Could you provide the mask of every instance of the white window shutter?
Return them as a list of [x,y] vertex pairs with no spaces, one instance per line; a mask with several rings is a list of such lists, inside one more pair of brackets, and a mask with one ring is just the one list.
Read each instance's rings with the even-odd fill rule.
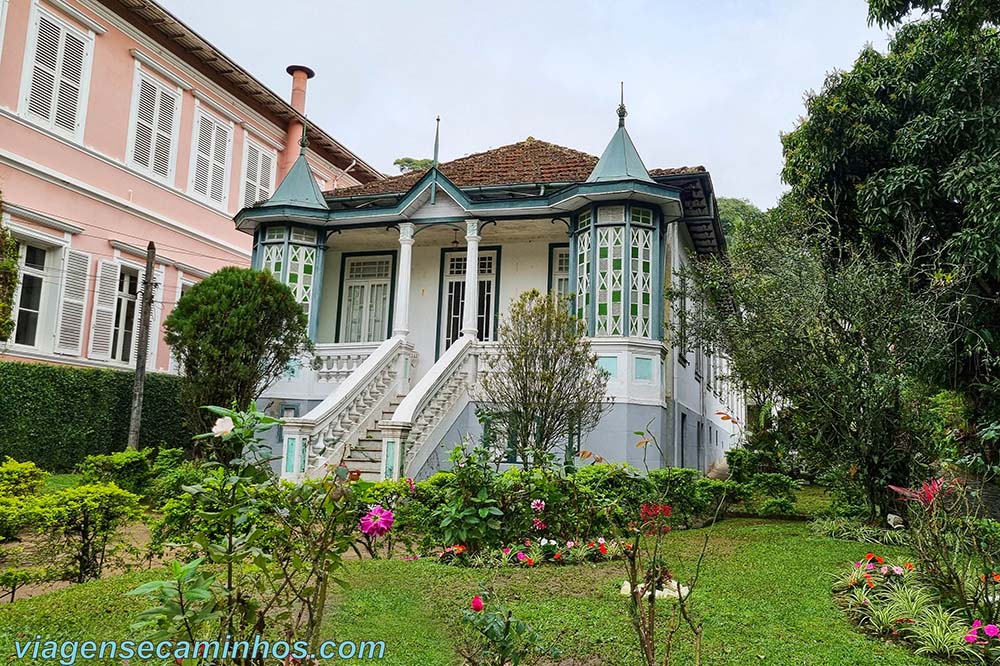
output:
[[117,262],[100,260],[98,264],[97,281],[91,329],[89,354],[90,358],[101,360],[109,360],[111,355],[120,266]]
[[253,142],[246,141],[246,148],[245,172],[244,187],[244,194],[243,207],[247,207],[251,206],[258,201],[258,186],[260,171],[260,159],[261,151]]
[[63,47],[54,122],[56,126],[70,132],[76,132],[79,124],[81,90],[87,58],[87,43],[70,33],[64,32]]
[[193,178],[193,188],[195,192],[207,197],[210,189],[213,134],[213,123],[205,115],[199,114],[198,119],[195,147],[196,154]]
[[[156,344],[159,337],[159,328],[162,294],[162,285],[164,278],[164,272],[161,268],[154,270],[153,299],[147,348],[147,369],[155,369],[155,362]],[[134,315],[134,320],[132,346],[130,357],[134,366],[137,356],[143,297],[143,291],[145,287],[145,269],[141,268],[138,273],[139,286],[137,302]]]
[[166,179],[172,176],[176,125],[179,114],[179,96],[144,76],[138,75],[135,96],[132,160],[135,164],[155,176]]
[[42,120],[53,129],[78,136],[81,124],[83,94],[91,55],[91,41],[44,13],[38,13],[33,26],[35,40],[29,81],[26,92],[25,107],[28,114]]
[[133,161],[145,168],[149,169],[153,150],[156,120],[157,91],[155,86],[144,78],[139,78],[137,95],[136,99],[134,141],[132,156]]
[[62,31],[57,24],[40,15],[36,20],[36,41],[30,85],[28,92],[27,107],[29,112],[48,121],[52,120],[53,104],[56,92]]
[[89,281],[90,254],[74,250],[68,250],[66,254],[58,320],[57,333],[55,348],[56,353],[80,356],[81,350],[84,318],[86,307]]

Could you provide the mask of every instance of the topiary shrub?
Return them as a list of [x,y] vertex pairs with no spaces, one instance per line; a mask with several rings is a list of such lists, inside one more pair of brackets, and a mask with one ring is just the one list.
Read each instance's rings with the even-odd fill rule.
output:
[[0,466],[0,497],[23,497],[39,494],[49,474],[30,461],[20,462],[8,456]]
[[[134,373],[100,369],[85,369],[45,364],[0,361],[0,456],[10,456],[18,460],[30,460],[47,470],[60,473],[73,471],[87,455],[108,454],[123,449],[128,433]],[[192,433],[184,426],[183,410],[179,401],[179,377],[151,372],[146,378],[139,446],[165,445],[177,447],[189,444]]]
[[79,466],[79,470],[82,476],[81,480],[82,484],[113,483],[122,489],[141,496],[146,493],[151,477],[151,471],[149,461],[151,450],[147,449],[137,450],[127,450],[107,455],[97,455],[87,456]]

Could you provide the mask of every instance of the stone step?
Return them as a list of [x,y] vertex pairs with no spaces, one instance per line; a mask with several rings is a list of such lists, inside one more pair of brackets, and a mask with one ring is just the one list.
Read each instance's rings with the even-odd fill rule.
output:
[[367,437],[359,440],[352,448],[352,452],[356,451],[377,452],[381,455],[382,447],[382,441],[379,435],[375,437]]
[[367,472],[377,474],[381,472],[382,465],[380,460],[371,460],[357,459],[352,457],[345,460],[344,463],[349,470],[359,470],[363,473]]

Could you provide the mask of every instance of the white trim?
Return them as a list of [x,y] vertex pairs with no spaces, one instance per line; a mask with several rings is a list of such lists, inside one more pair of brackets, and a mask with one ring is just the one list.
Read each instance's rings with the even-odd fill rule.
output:
[[184,274],[189,274],[197,278],[200,280],[209,277],[212,273],[181,262],[175,262],[174,266],[181,272]]
[[[137,206],[133,203],[58,172],[0,148],[0,163],[4,163],[59,186],[68,188],[150,222],[170,229],[198,241],[203,242],[238,257],[250,258],[251,252],[228,242],[208,236],[203,232],[171,219],[163,217],[147,209]],[[162,183],[144,177],[116,162],[108,163],[126,172],[163,187]],[[179,193],[187,199],[217,214],[221,213],[218,209],[207,205],[183,193]],[[74,144],[66,142],[69,146]]]
[[161,76],[174,84],[182,90],[187,91],[192,90],[193,86],[185,80],[167,69],[167,68],[157,62],[143,52],[133,48],[129,52],[135,60]]
[[[104,361],[94,360],[82,355],[78,357],[38,351],[32,348],[27,348],[21,345],[11,344],[7,349],[0,351],[0,357],[14,357],[53,362],[60,365],[79,366],[83,367],[124,370],[131,369],[129,365],[114,361]],[[163,370],[153,370],[164,375]]]
[[195,99],[209,107],[216,113],[224,117],[234,124],[242,124],[244,121],[242,117],[226,109],[223,104],[198,89],[192,89],[192,93]]
[[69,245],[68,241],[64,238],[49,235],[27,227],[18,224],[11,221],[9,217],[4,221],[4,226],[11,231],[14,236],[44,244],[50,249],[65,247]]
[[0,0],[0,61],[2,61],[3,47],[4,36],[6,25],[6,20],[7,8],[9,3],[8,0]]
[[[34,0],[30,8],[18,101],[17,114],[35,128],[40,128],[55,135],[65,137],[78,144],[83,144],[89,101],[90,83],[93,60],[94,33],[81,31],[50,11],[40,6],[41,0]],[[56,110],[52,108],[52,119],[46,119],[35,116],[29,111],[29,102],[38,38],[39,20],[43,16],[84,42],[84,54],[77,103],[77,123],[73,132],[55,125]],[[56,72],[56,81],[60,79],[60,73]]]
[[43,0],[48,4],[87,28],[91,31],[99,35],[105,34],[108,30],[104,26],[63,0]]
[[244,129],[245,133],[251,134],[255,137],[267,144],[276,151],[280,152],[280,151],[284,150],[284,146],[281,142],[270,137],[259,129],[256,125],[244,120],[237,123]]
[[[116,239],[109,240],[109,245],[116,250],[121,251],[116,255],[120,257],[120,252],[124,252],[131,255],[145,260],[146,254],[146,249],[141,247],[124,242]],[[155,264],[159,264],[165,266],[174,266],[176,262],[162,255],[157,251],[155,257]]]
[[[176,177],[176,168],[180,139],[180,123],[182,112],[182,91],[178,88],[171,88],[143,71],[138,60],[135,64],[125,159],[125,165],[130,169],[172,187]],[[143,81],[156,88],[162,104],[163,96],[167,96],[173,101],[174,109],[170,140],[170,149],[168,171],[166,175],[157,174],[153,169],[159,120],[158,116],[153,118],[152,137],[150,144],[150,162],[148,166],[137,162],[134,157],[139,111],[140,88]]]
[[72,235],[81,233],[85,230],[84,227],[64,222],[40,212],[34,211],[8,201],[2,201],[2,208],[4,212],[30,222]]

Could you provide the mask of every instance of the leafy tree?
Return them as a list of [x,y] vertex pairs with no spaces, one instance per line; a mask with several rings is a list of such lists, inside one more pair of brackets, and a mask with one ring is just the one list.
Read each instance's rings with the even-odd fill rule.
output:
[[13,310],[14,304],[14,296],[17,289],[19,272],[18,267],[18,246],[8,229],[0,225],[0,344],[8,341],[14,330]]
[[[972,0],[869,0],[871,18],[881,23],[897,23],[911,10],[930,10],[931,18],[901,26],[884,54],[866,47],[851,70],[829,74],[822,90],[806,97],[806,115],[795,130],[783,137],[785,161],[782,177],[792,187],[790,195],[812,221],[831,225],[835,241],[830,257],[844,257],[848,247],[866,245],[881,259],[891,259],[908,228],[920,227],[919,251],[942,256],[970,276],[978,303],[966,325],[969,331],[953,349],[961,385],[972,391],[990,383],[1000,392],[995,350],[1000,339],[1000,217],[996,203],[1000,200],[1000,35],[992,24],[1000,13],[996,3]],[[989,399],[980,399],[980,410],[988,408]]]
[[[291,362],[312,345],[308,337],[307,317],[289,288],[268,273],[228,266],[213,274],[186,292],[165,322],[166,339],[184,370],[182,396],[187,409],[190,428],[193,432],[208,432],[215,418],[201,408],[205,405],[250,405],[268,385],[284,373]],[[220,456],[225,458],[226,452],[220,450]]]
[[607,407],[606,389],[608,374],[596,366],[597,356],[592,353],[583,322],[571,314],[566,299],[530,290],[521,294],[499,326],[497,353],[488,358],[477,396],[483,417],[489,424],[495,442],[508,443],[527,468],[547,467],[557,446],[565,446],[567,459],[572,455],[567,442],[573,437],[581,437],[595,428]]
[[428,169],[432,166],[434,160],[423,158],[402,157],[394,160],[394,165],[398,167],[401,173],[404,173],[414,171],[420,171]]
[[727,237],[742,225],[747,223],[762,214],[761,210],[747,199],[729,198],[720,198],[716,201],[722,228]]
[[835,238],[824,228],[811,226],[786,207],[761,216],[732,236],[727,258],[699,262],[692,267],[692,282],[708,299],[688,297],[695,306],[686,321],[691,337],[727,353],[735,375],[756,395],[767,395],[795,414],[798,427],[797,447],[815,466],[836,472],[840,481],[862,490],[872,519],[893,510],[895,499],[886,484],[907,485],[919,478],[932,453],[926,440],[915,436],[904,413],[922,406],[911,401],[913,383],[939,379],[951,360],[949,349],[963,315],[962,282],[955,274],[927,269],[930,260],[901,248],[894,259],[880,259],[863,247],[846,247],[843,257],[836,251]]

